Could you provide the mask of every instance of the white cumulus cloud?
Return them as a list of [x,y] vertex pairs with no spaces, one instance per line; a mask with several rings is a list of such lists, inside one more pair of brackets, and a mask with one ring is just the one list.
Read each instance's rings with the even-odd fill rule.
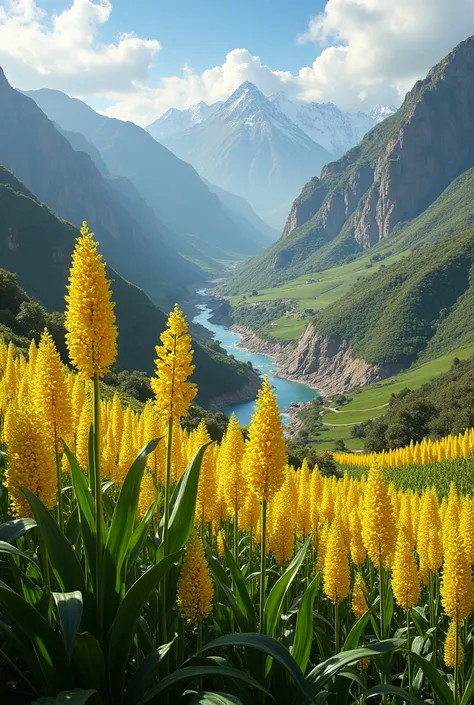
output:
[[11,82],[24,89],[44,87],[55,88],[76,95],[103,95],[139,91],[141,85],[147,81],[149,69],[155,56],[161,48],[160,41],[143,39],[131,34],[120,36],[115,43],[101,43],[99,34],[101,26],[108,22],[112,9],[111,0],[74,0],[71,6],[62,12],[49,17],[33,0],[9,0],[6,4],[0,7],[0,63]]
[[298,37],[299,42],[313,41],[317,45],[326,45],[311,67],[301,69],[299,76],[305,97],[336,100],[353,108],[360,94],[367,101],[385,102],[391,95],[402,98],[416,80],[423,77],[430,68],[474,30],[474,0],[374,0],[328,0],[322,13],[311,18],[306,31]]
[[180,75],[161,77],[157,83],[150,80],[149,72],[162,46],[157,39],[144,39],[132,34],[122,35],[110,44],[101,40],[101,28],[108,22],[112,8],[112,0],[72,0],[71,6],[59,14],[50,16],[33,0],[8,0],[0,9],[0,62],[12,84],[22,88],[52,87],[85,99],[106,98],[108,115],[147,125],[171,107],[184,108],[203,100],[209,103],[225,99],[245,80],[253,81],[266,95],[282,90],[291,98],[298,97],[304,100],[331,101],[347,110],[368,110],[377,103],[397,105],[416,80],[423,77],[430,68],[471,32],[474,25],[474,0],[328,0],[322,13],[311,18],[307,26],[295,40],[295,53],[298,43],[314,43],[315,61],[294,73],[264,64],[258,56],[243,48],[236,48],[228,52],[222,64],[198,73],[186,65]]

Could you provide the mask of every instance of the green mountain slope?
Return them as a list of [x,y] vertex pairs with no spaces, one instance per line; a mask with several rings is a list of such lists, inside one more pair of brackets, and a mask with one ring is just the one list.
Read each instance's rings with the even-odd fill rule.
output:
[[37,197],[61,217],[78,226],[85,220],[96,233],[108,262],[125,276],[144,288],[155,301],[172,304],[178,291],[185,292],[185,286],[200,280],[203,274],[198,268],[186,261],[168,246],[157,229],[146,231],[130,214],[127,198],[112,197],[107,183],[87,153],[75,151],[33,101],[11,87],[0,68],[0,163],[15,174]]
[[[226,293],[234,294],[283,282],[342,263],[347,259],[394,237],[400,228],[420,217],[459,176],[474,166],[474,140],[472,134],[472,116],[474,109],[474,38],[470,38],[457,47],[408,93],[400,110],[370,131],[358,146],[348,152],[340,159],[324,167],[320,179],[312,178],[295,202],[280,240],[241,268],[226,286]],[[419,235],[411,233],[406,240],[416,241]]]
[[51,119],[58,123],[64,130],[82,133],[98,150],[110,173],[129,178],[138,192],[153,209],[157,218],[181,237],[190,236],[195,244],[200,242],[215,248],[221,253],[235,253],[248,256],[257,253],[263,246],[255,240],[262,236],[247,220],[227,210],[216,195],[209,190],[192,166],[181,160],[160,144],[147,132],[133,123],[105,117],[97,113],[84,103],[58,91],[43,89],[27,93]]
[[316,331],[325,336],[337,336],[350,342],[353,355],[373,363],[398,363],[405,367],[420,358],[426,359],[472,343],[474,339],[474,324],[471,313],[474,300],[474,226],[445,238],[442,249],[428,244],[394,264],[379,270],[376,274],[357,283],[350,292],[320,313],[314,320]]
[[[58,218],[6,169],[0,166],[0,260],[3,268],[17,274],[20,285],[49,311],[63,311],[67,279],[74,242],[78,232],[71,224]],[[121,367],[131,370],[139,369],[152,375],[155,355],[154,347],[159,341],[159,336],[166,324],[166,315],[155,306],[143,290],[127,281],[110,267],[107,274],[111,278],[119,332],[118,363]],[[196,369],[194,378],[199,387],[199,403],[208,406],[212,398],[225,392],[238,390],[248,381],[248,368],[210,346],[194,344]],[[6,325],[9,320],[0,316],[0,320]],[[23,328],[18,334],[24,334]]]

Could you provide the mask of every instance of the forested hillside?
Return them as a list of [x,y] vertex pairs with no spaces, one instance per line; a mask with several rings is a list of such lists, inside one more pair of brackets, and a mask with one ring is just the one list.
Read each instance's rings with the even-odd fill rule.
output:
[[320,335],[337,336],[350,342],[353,355],[373,363],[386,363],[397,362],[406,367],[421,356],[425,359],[471,343],[474,339],[474,325],[471,305],[474,295],[474,226],[448,237],[442,247],[424,246],[413,254],[390,266],[381,268],[378,272],[355,285],[349,293],[320,313],[313,322]]
[[[64,298],[71,255],[78,232],[71,224],[58,218],[7,170],[0,166],[0,261],[4,269],[16,273],[21,290],[16,288],[15,306],[10,306],[12,299],[7,297],[1,319],[10,332],[2,331],[7,338],[31,335],[18,319],[22,301],[31,302],[30,295],[50,312],[63,312]],[[149,374],[153,372],[155,354],[154,349],[166,324],[166,315],[157,308],[143,290],[123,278],[110,267],[107,273],[112,282],[119,332],[118,363],[121,368],[132,370],[142,370]],[[199,402],[207,407],[213,398],[225,392],[232,392],[242,388],[248,381],[249,369],[212,346],[195,343],[196,381],[200,388]],[[52,322],[61,328],[61,315],[56,313],[52,319],[44,311],[42,315],[48,326]],[[4,273],[4,293],[11,289],[13,280]],[[38,327],[32,327],[32,333],[38,333]]]

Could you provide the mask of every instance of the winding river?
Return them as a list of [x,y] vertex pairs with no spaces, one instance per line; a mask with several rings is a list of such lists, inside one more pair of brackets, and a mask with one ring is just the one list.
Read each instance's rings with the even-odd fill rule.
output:
[[[243,337],[225,326],[212,323],[208,320],[212,317],[212,311],[207,304],[197,304],[198,314],[193,318],[193,323],[197,323],[208,329],[213,335],[213,340],[218,340],[226,351],[242,362],[250,361],[254,368],[267,375],[276,389],[283,422],[286,423],[290,421],[290,417],[284,413],[292,402],[302,402],[309,401],[319,395],[317,391],[304,384],[282,379],[273,374],[276,364],[274,360],[267,355],[254,353],[237,346]],[[254,405],[254,401],[234,404],[224,409],[226,415],[235,412],[240,424],[249,424]]]

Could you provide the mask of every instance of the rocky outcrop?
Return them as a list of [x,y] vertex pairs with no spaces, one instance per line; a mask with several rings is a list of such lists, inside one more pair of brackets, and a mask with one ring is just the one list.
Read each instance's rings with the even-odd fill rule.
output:
[[398,223],[410,221],[424,211],[458,175],[474,165],[474,142],[472,138],[472,120],[474,113],[474,36],[459,45],[408,93],[399,112],[369,132],[359,146],[351,150],[340,159],[325,166],[321,173],[321,179],[312,179],[304,188],[292,207],[283,235],[287,236],[313,218],[314,230],[327,241],[336,238],[347,221],[352,215],[352,228],[356,242],[365,249],[388,237]]
[[381,380],[398,373],[401,369],[401,365],[393,364],[381,364],[375,365],[363,360],[354,357],[347,342],[337,337],[324,337],[317,333],[313,326],[309,325],[299,341],[297,347],[290,351],[286,349],[286,355],[279,360],[281,367],[279,372],[281,376],[308,384],[317,388],[325,395],[346,392],[356,387]]
[[311,219],[318,211],[322,204],[327,193],[327,188],[326,183],[314,176],[305,186],[299,196],[294,202],[283,231],[282,238],[287,237],[294,230],[304,223]]

